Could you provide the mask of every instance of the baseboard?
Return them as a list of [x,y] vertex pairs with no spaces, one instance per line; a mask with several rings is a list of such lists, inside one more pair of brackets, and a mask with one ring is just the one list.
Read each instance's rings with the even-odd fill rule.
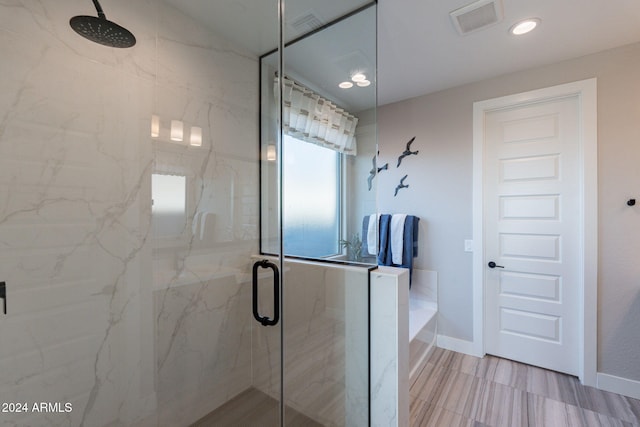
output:
[[623,395],[636,399],[640,399],[640,381],[633,380],[624,378],[602,373],[597,373],[597,386],[599,389]]
[[476,354],[474,341],[463,340],[438,334],[436,343],[437,347],[461,353],[478,357],[483,356]]

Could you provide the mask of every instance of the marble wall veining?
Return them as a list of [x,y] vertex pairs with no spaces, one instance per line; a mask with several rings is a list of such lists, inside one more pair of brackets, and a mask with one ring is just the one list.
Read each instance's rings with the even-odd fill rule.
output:
[[[0,412],[0,424],[10,426],[80,426],[185,425],[249,385],[250,307],[247,278],[251,254],[257,250],[258,206],[258,71],[257,58],[212,34],[208,29],[158,0],[111,0],[106,11],[109,19],[133,31],[139,42],[133,49],[117,50],[91,43],[75,34],[67,24],[71,16],[96,13],[91,2],[70,1],[0,0],[0,194],[0,279],[8,284],[8,315],[0,317],[0,402],[27,403],[27,411]],[[187,175],[189,199],[184,234],[173,239],[154,239],[151,217],[151,175],[155,173]],[[162,138],[171,118],[203,129],[203,145],[199,148],[171,143]],[[192,218],[200,211],[211,212],[219,221],[203,239],[193,236]],[[161,138],[150,138],[151,114],[161,117]],[[33,405],[42,402],[57,404],[54,411],[34,412]],[[171,401],[174,419],[166,416]]]

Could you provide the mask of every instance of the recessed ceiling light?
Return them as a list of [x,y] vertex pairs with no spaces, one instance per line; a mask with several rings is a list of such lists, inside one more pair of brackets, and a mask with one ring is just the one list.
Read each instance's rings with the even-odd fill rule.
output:
[[351,80],[354,82],[361,82],[366,80],[367,79],[365,74],[361,73],[357,73],[353,75],[352,74]]
[[345,82],[341,82],[338,86],[343,89],[348,89],[352,87],[353,87],[353,83],[348,81],[343,81]]
[[513,25],[509,30],[511,34],[516,35],[522,35],[528,33],[536,28],[540,24],[541,20],[538,18],[528,18],[530,19],[523,20]]
[[364,81],[359,81],[355,84],[360,87],[366,87],[370,85],[372,83],[368,80],[362,80]]

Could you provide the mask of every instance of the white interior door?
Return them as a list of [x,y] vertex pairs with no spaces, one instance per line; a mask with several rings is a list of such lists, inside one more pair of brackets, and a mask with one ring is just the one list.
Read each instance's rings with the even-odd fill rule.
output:
[[[580,128],[579,124],[580,100],[578,94],[539,102],[522,104],[487,112],[485,116],[484,213],[485,351],[490,354],[575,375],[579,374],[581,276],[581,199]],[[490,261],[496,264],[492,269],[489,265]]]

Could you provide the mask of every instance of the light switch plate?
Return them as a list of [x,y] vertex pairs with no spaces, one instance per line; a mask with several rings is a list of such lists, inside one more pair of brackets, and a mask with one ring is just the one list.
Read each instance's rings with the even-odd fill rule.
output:
[[464,243],[464,248],[465,252],[473,252],[473,240],[465,240]]

